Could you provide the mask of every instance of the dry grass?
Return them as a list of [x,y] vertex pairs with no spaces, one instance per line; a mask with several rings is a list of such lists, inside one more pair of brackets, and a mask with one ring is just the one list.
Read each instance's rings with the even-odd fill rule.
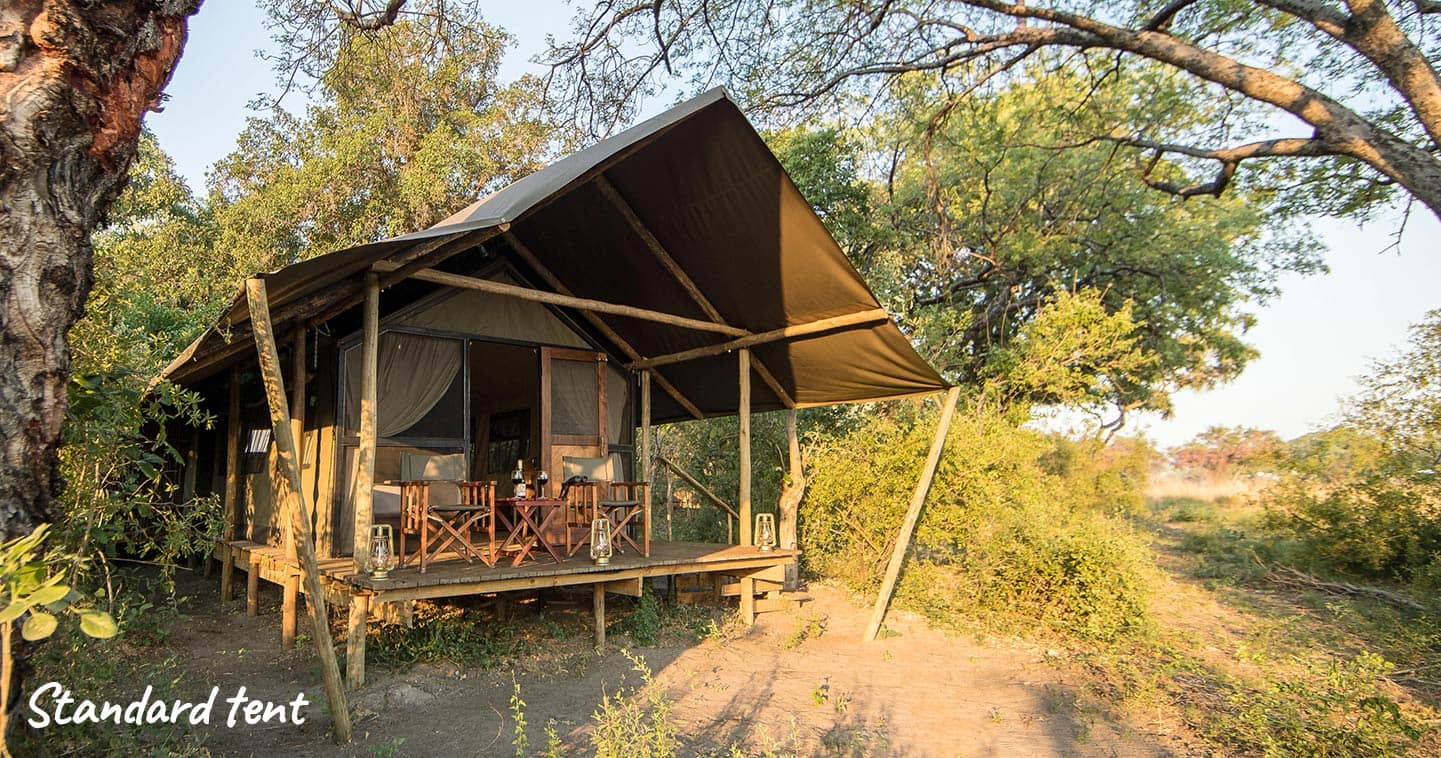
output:
[[1245,478],[1215,478],[1177,473],[1161,473],[1150,476],[1144,495],[1152,501],[1174,498],[1187,498],[1211,502],[1234,501],[1251,498],[1263,490],[1266,484],[1265,480]]

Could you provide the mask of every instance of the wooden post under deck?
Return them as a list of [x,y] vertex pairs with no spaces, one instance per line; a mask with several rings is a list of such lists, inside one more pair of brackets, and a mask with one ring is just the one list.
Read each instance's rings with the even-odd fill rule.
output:
[[[795,549],[798,545],[798,509],[807,485],[800,452],[797,411],[792,408],[787,411],[786,425],[788,448],[787,481],[778,503],[778,543],[782,549]],[[785,590],[794,591],[799,587],[798,563],[787,564],[783,584]]]
[[283,585],[282,616],[282,647],[286,650],[294,649],[296,643],[297,627],[297,613],[300,583],[300,575],[292,575],[285,578]]
[[[239,450],[241,430],[240,409],[240,371],[237,365],[231,369],[229,380],[229,401],[227,411],[225,481],[223,499],[224,524],[222,538],[226,543],[234,537],[237,508],[239,481]],[[220,593],[222,605],[232,600],[232,587],[234,567],[234,559],[227,544],[223,543],[218,556],[223,560]]]
[[379,283],[377,275],[373,272],[366,275],[363,323],[360,424],[357,469],[355,473],[355,487],[353,533],[353,555],[356,572],[365,572],[368,567],[368,547],[372,516],[374,475],[376,448],[378,360]]
[[[738,404],[739,420],[739,495],[738,499],[740,546],[751,546],[753,542],[752,535],[751,468],[751,393],[750,378],[751,370],[750,351],[744,348],[738,351],[739,377],[739,400]],[[740,610],[742,622],[746,625],[753,624],[755,615],[754,592],[754,579],[743,575],[740,579]]]
[[960,389],[953,386],[947,393],[935,435],[922,470],[920,479],[914,492],[899,534],[870,620],[863,637],[864,641],[874,641],[884,620],[890,598],[896,583],[924,502],[931,486],[954,414]]
[[252,556],[248,565],[247,578],[247,615],[253,617],[258,616],[259,610],[259,587],[260,561],[257,556]]
[[605,614],[605,584],[598,583],[592,585],[594,624],[594,637],[596,650],[604,649],[606,643]]
[[347,684],[352,691],[364,686],[365,665],[367,622],[370,595],[361,593],[353,593],[350,598],[347,644]]
[[296,533],[294,537],[301,558],[300,567],[309,597],[308,607],[311,617],[317,655],[320,660],[326,700],[333,722],[334,737],[339,744],[350,743],[352,731],[347,701],[336,659],[312,532],[304,505],[300,457],[291,428],[278,352],[275,341],[264,279],[252,278],[246,281],[247,299],[260,370],[269,408],[273,440],[280,469],[284,473],[283,487],[277,489],[277,494],[283,494],[291,503],[282,511],[291,514],[289,528]]

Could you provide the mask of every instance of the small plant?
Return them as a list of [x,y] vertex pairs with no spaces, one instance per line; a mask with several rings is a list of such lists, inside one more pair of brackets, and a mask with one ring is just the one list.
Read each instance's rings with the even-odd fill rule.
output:
[[621,651],[633,664],[633,670],[641,675],[641,686],[628,694],[605,694],[600,706],[592,716],[595,726],[590,737],[597,758],[663,758],[676,755],[679,747],[678,729],[671,719],[673,703],[654,683],[652,673],[643,659],[626,651]]
[[783,641],[782,646],[786,649],[794,649],[807,639],[819,638],[825,632],[826,617],[816,613],[809,613],[800,619],[796,629]]
[[826,704],[829,699],[829,684],[822,684],[813,689],[811,695],[813,703],[818,707]]
[[546,724],[545,728],[546,744],[544,754],[546,758],[560,758],[565,755],[565,751],[556,727],[556,723],[555,719],[549,719]]
[[526,755],[529,744],[526,732],[525,702],[521,697],[521,687],[518,681],[515,681],[512,695],[509,702],[513,723],[513,737],[512,744],[515,749],[515,753],[518,758],[522,758]]
[[15,622],[23,616],[25,620],[21,627],[21,636],[25,641],[36,642],[50,637],[58,628],[57,614],[68,612],[78,616],[81,631],[89,637],[103,639],[112,637],[119,631],[112,617],[106,612],[78,604],[84,596],[62,583],[65,571],[52,571],[67,560],[66,556],[41,554],[41,549],[49,526],[40,524],[30,535],[11,540],[0,546],[0,610],[0,667],[0,753],[9,754],[4,738],[8,724],[9,701],[12,676],[12,638]]
[[375,758],[395,758],[400,755],[400,750],[405,741],[405,738],[395,738],[376,746],[371,749],[371,755]]

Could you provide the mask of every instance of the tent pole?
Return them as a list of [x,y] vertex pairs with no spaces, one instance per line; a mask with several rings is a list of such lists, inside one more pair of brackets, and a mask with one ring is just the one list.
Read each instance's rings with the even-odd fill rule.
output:
[[863,637],[864,641],[873,641],[878,634],[885,617],[889,601],[897,580],[924,502],[931,486],[954,414],[959,393],[959,387],[953,387],[948,390],[935,434],[918,483],[911,500],[884,577],[880,592],[869,623]]
[[[739,374],[738,378],[739,388],[739,495],[738,500],[740,545],[748,547],[752,545],[751,460],[751,388],[750,384],[751,358],[749,349],[740,349],[738,353]],[[755,618],[754,578],[743,575],[740,579],[740,608],[742,624],[753,625]]]
[[303,498],[299,457],[291,429],[279,359],[270,318],[265,282],[258,278],[251,278],[246,282],[247,296],[260,367],[267,398],[278,459],[287,481],[290,519],[290,527],[295,533],[301,555],[303,576],[310,599],[308,604],[313,626],[312,634],[321,663],[326,696],[333,721],[334,735],[338,743],[345,744],[351,740],[351,726],[347,703],[329,629],[329,621],[310,526],[300,502]]
[[[788,445],[788,477],[781,494],[778,505],[779,535],[779,546],[786,549],[797,548],[798,508],[804,496],[807,483],[800,452],[797,411],[793,408],[787,411],[786,426]],[[793,562],[786,565],[784,587],[793,592],[799,585],[798,565]]]
[[641,425],[641,463],[639,480],[648,483],[644,490],[644,543],[646,555],[649,555],[650,547],[652,508],[653,501],[652,494],[654,475],[652,461],[651,388],[651,371],[642,371],[640,377]]
[[222,544],[218,552],[223,562],[221,574],[220,598],[223,605],[232,599],[232,587],[234,567],[234,560],[228,542],[234,538],[236,521],[239,482],[240,408],[240,371],[238,366],[232,366],[229,379],[229,402],[227,412],[226,441],[226,468],[223,507],[225,521],[222,536]]
[[375,457],[377,442],[377,414],[379,283],[378,277],[373,271],[366,275],[363,319],[361,396],[359,442],[355,477],[352,551],[356,572],[365,572],[368,568],[368,547],[372,516]]

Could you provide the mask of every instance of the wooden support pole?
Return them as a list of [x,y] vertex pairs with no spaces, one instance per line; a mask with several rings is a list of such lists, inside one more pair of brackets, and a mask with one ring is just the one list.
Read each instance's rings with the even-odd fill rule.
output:
[[739,419],[739,432],[738,436],[739,454],[738,474],[739,482],[739,495],[738,497],[740,546],[751,546],[753,542],[752,538],[751,465],[751,412],[750,353],[748,349],[740,349],[738,353],[739,373],[738,377],[739,391],[738,407]]
[[780,328],[760,333],[748,334],[727,342],[636,361],[631,364],[631,369],[653,368],[694,359],[719,355],[732,351],[778,341],[812,335],[824,332],[870,324],[888,320],[889,316],[884,309],[879,308]]
[[[297,450],[297,465],[303,468],[304,462],[304,429],[306,382],[306,327],[302,324],[296,328],[293,338],[290,410],[292,437],[296,440]],[[285,538],[286,556],[292,562],[297,559],[297,548],[292,530],[287,529]],[[290,523],[286,514],[284,523]],[[304,516],[308,521],[310,517],[307,512]],[[302,497],[297,500],[302,502],[306,499]],[[287,504],[292,502],[287,498]]]
[[352,692],[364,686],[365,670],[366,640],[370,595],[359,593],[350,595],[347,642],[347,683]]
[[300,503],[303,496],[299,456],[291,428],[279,358],[270,317],[265,282],[258,277],[246,281],[247,297],[261,373],[266,393],[277,457],[289,492],[284,494],[292,500],[288,510],[291,515],[290,528],[296,532],[295,538],[301,559],[300,565],[309,598],[307,605],[312,618],[313,632],[325,687],[325,693],[332,718],[335,739],[341,744],[350,742],[352,731],[348,708],[331,637],[324,593],[309,520],[304,517],[306,510]]
[[[230,370],[228,391],[229,397],[226,422],[225,477],[223,500],[224,524],[221,538],[227,543],[234,538],[236,522],[239,484],[239,451],[241,431],[240,406],[240,371],[237,365]],[[224,560],[222,567],[220,593],[222,605],[232,600],[232,589],[234,562],[227,545],[219,551]]]
[[872,615],[863,637],[864,641],[873,641],[879,632],[885,617],[889,601],[898,578],[925,500],[931,486],[954,414],[960,389],[953,386],[947,393],[935,433],[917,485],[912,497],[884,577]]
[[640,390],[641,434],[641,460],[639,480],[649,483],[644,489],[644,523],[642,527],[644,531],[644,543],[648,556],[652,527],[652,507],[653,503],[652,492],[655,486],[652,456],[653,452],[651,416],[651,374],[649,370],[641,372]]
[[[794,549],[798,547],[798,510],[805,493],[807,483],[800,452],[797,411],[791,408],[786,414],[786,427],[788,447],[787,479],[782,489],[778,505],[778,543],[781,548]],[[785,590],[794,591],[799,587],[798,563],[787,563],[784,584]]]
[[756,605],[755,590],[755,580],[749,576],[742,576],[739,580],[739,606],[741,621],[746,627],[755,624]]
[[377,407],[379,318],[379,281],[374,272],[366,275],[361,360],[360,427],[356,470],[354,475],[353,554],[355,570],[361,574],[368,569],[368,545],[372,518],[374,475],[377,440]]
[[247,575],[247,616],[256,617],[259,613],[259,593],[260,561],[258,556],[252,554],[249,559]]
[[300,575],[291,575],[286,578],[283,585],[282,608],[282,647],[286,650],[294,649],[295,645],[298,624],[297,619],[297,610],[299,595]]
[[[434,270],[422,270],[414,273],[410,278],[437,284],[565,307],[623,316],[701,331],[713,332],[733,337],[750,335],[746,330],[715,323],[642,308],[584,298],[563,295],[525,287]],[[390,267],[381,263],[376,265],[376,271],[386,271]]]
[[603,650],[606,643],[606,624],[605,617],[606,593],[604,584],[592,584],[594,625],[594,641],[596,650]]
[[[506,240],[518,256],[550,286],[558,293],[573,296],[573,292],[560,281],[516,235],[507,231]],[[595,313],[588,311],[580,311],[581,316],[585,319],[603,335],[622,350],[631,361],[641,360],[641,355],[633,346],[616,332]],[[697,420],[703,419],[704,415],[698,408],[659,373],[652,372],[654,382]]]

